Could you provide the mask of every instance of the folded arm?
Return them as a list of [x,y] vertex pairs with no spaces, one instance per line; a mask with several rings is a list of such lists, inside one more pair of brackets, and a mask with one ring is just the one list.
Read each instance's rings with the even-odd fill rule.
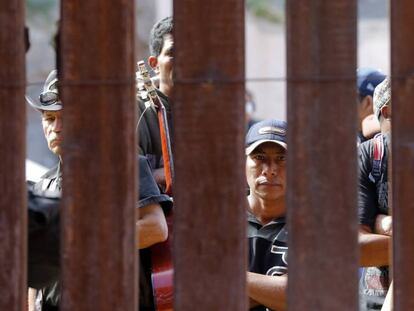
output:
[[390,245],[391,237],[386,235],[373,233],[370,227],[366,225],[360,225],[359,234],[360,260],[360,265],[365,267],[372,266],[386,266],[390,264],[389,251],[390,253]]
[[286,310],[286,297],[287,279],[287,275],[281,276],[271,276],[259,274],[251,272],[247,272],[247,289],[251,307],[259,305],[263,305],[270,309],[275,310],[281,311]]
[[136,210],[136,229],[137,243],[136,247],[140,249],[149,247],[157,243],[162,242],[166,240],[168,236],[168,229],[166,221],[163,210],[159,204],[151,204],[144,207],[140,208]]

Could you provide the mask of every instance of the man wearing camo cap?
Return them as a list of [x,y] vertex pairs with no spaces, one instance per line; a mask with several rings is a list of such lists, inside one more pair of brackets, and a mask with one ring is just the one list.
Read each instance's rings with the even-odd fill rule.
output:
[[389,255],[392,230],[392,219],[389,215],[388,200],[388,176],[387,167],[390,150],[391,108],[391,79],[387,78],[375,88],[373,110],[380,123],[381,133],[363,143],[359,147],[359,191],[358,201],[360,232],[359,239],[361,254],[361,263],[364,267],[360,281],[360,310],[381,310],[386,295],[389,287],[389,271],[388,267],[390,260]]

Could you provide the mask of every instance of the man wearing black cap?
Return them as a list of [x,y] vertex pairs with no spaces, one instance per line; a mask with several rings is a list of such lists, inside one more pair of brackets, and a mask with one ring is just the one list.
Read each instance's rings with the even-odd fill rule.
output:
[[249,265],[249,272],[247,272],[247,286],[251,309],[257,311],[265,311],[269,309],[282,310],[286,309],[287,263],[287,235],[285,194],[286,190],[286,154],[287,150],[286,135],[287,126],[285,121],[271,120],[264,120],[253,125],[248,132],[246,138],[246,175],[249,188],[247,217],[248,223]]
[[[29,286],[40,289],[36,294],[36,301],[30,306],[31,310],[59,310],[60,290],[57,272],[59,261],[59,234],[56,207],[62,191],[62,178],[61,169],[63,161],[62,152],[62,129],[63,105],[59,98],[57,73],[55,69],[49,75],[45,82],[44,87],[38,102],[27,98],[28,103],[42,114],[42,125],[49,149],[59,157],[59,165],[46,173],[29,191],[29,224],[32,224],[29,236]],[[140,194],[137,206],[139,210],[136,223],[137,241],[137,248],[140,252],[140,310],[153,310],[146,307],[152,304],[152,295],[149,277],[148,264],[150,254],[146,253],[147,248],[157,243],[165,241],[168,235],[168,230],[163,210],[171,207],[171,199],[167,196],[161,194],[152,175],[148,161],[145,157],[139,156],[139,176]],[[30,222],[30,214],[34,217],[41,217],[49,219],[40,228],[34,222]],[[50,246],[54,249],[46,250],[38,236],[48,239],[53,242]],[[33,296],[32,289],[28,296]],[[56,216],[46,218],[52,214]],[[40,271],[46,271],[43,275]]]
[[380,71],[376,69],[370,68],[361,68],[357,70],[357,79],[358,101],[358,132],[357,141],[358,145],[366,140],[371,138],[380,131],[379,124],[377,119],[373,113],[373,96],[375,88],[380,83],[385,79],[385,75]]

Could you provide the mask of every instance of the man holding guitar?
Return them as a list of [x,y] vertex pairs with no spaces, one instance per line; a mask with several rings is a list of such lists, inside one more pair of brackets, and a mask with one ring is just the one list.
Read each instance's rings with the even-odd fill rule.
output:
[[[161,189],[171,197],[174,172],[169,122],[171,118],[171,108],[168,96],[172,96],[173,84],[173,22],[172,17],[167,17],[156,23],[151,31],[150,42],[150,51],[151,55],[148,59],[148,63],[154,71],[158,84],[156,88],[143,61],[138,63],[137,81],[138,85],[138,105],[139,119],[137,128],[139,139],[139,152],[147,157],[151,164],[154,177]],[[171,251],[172,225],[172,208],[166,215],[168,226],[168,240],[164,243],[159,243],[150,248],[150,253],[140,251],[141,264],[148,263],[143,269],[148,272],[151,264],[152,283],[147,276],[147,287],[152,287],[152,292],[154,296],[154,305],[150,307],[159,310],[172,310],[173,304],[173,271]],[[146,298],[141,295],[140,301]]]
[[[159,98],[165,109],[167,117],[167,123],[171,118],[171,107],[169,98],[172,94],[173,90],[173,50],[174,46],[173,35],[173,22],[172,17],[166,17],[155,24],[151,30],[150,39],[150,52],[151,56],[148,59],[148,63],[155,72],[159,85],[156,91]],[[149,160],[153,169],[153,174],[156,180],[159,185],[165,185],[165,179],[163,166],[163,162],[159,119],[156,111],[153,107],[147,108],[143,99],[138,95],[138,104],[139,116],[142,117],[138,125],[139,147],[139,153],[146,156]]]

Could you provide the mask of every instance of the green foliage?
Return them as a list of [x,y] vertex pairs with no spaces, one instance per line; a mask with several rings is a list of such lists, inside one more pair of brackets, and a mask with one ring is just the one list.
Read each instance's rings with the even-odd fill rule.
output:
[[246,0],[246,8],[252,12],[255,16],[273,23],[281,23],[283,20],[283,14],[277,10],[275,5],[271,5],[276,1],[274,0]]

